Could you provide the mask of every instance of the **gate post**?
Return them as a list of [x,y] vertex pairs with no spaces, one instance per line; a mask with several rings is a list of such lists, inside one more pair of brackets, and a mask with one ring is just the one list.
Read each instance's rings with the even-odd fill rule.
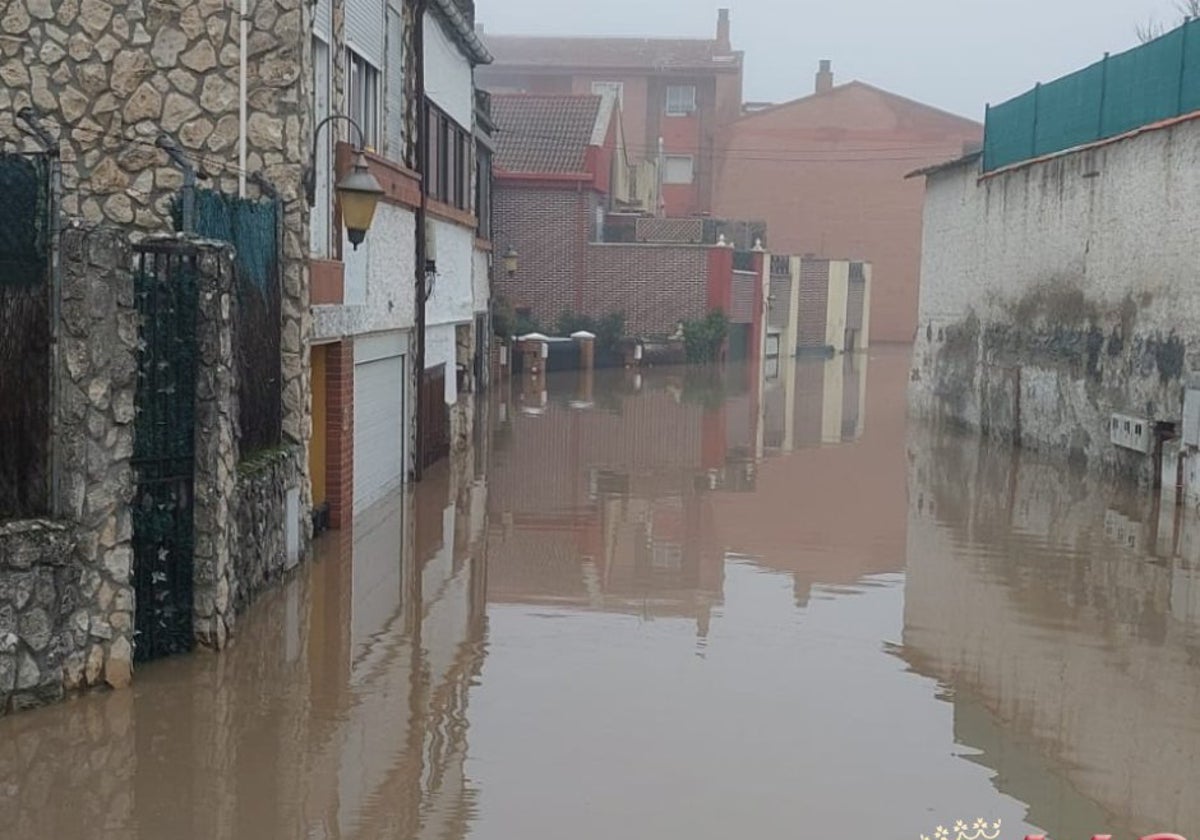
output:
[[232,563],[232,550],[237,541],[235,512],[238,456],[236,435],[237,369],[234,355],[232,310],[234,273],[232,251],[228,246],[195,242],[198,294],[196,347],[198,368],[195,401],[195,520],[196,536],[195,567],[194,632],[197,643],[216,649],[224,648],[233,626],[237,583]]

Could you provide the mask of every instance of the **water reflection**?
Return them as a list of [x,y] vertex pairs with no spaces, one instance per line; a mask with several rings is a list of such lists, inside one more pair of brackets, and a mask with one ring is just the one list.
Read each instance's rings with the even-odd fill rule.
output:
[[914,838],[956,818],[1002,819],[1007,837],[1038,829],[1059,837],[1191,829],[1200,819],[1192,792],[1200,778],[1200,516],[1010,453],[906,426],[907,355],[877,350],[869,357],[783,361],[764,375],[689,369],[599,372],[516,382],[480,403],[476,451],[430,473],[414,494],[396,496],[358,518],[352,531],[323,538],[319,557],[243,618],[233,648],[219,656],[200,654],[141,668],[133,691],[101,694],[0,720],[0,823],[13,837],[388,840],[651,836],[714,838],[802,833]]
[[1190,793],[1200,786],[1200,723],[1194,714],[1200,693],[1200,538],[1200,520],[1191,509],[1156,503],[1150,491],[1124,491],[1059,466],[959,439],[921,434],[913,439],[903,656],[920,672],[935,677],[950,689],[959,738],[984,752],[976,759],[997,771],[997,788],[1029,803],[1029,819],[1056,836],[1087,836],[1102,829],[1119,834],[1193,830],[1200,822],[1200,801]]
[[0,823],[13,837],[228,838],[376,838],[461,837],[473,810],[474,793],[465,776],[467,693],[483,659],[486,486],[468,470],[434,470],[416,497],[399,494],[357,518],[353,532],[327,535],[312,566],[270,595],[241,622],[235,644],[221,656],[200,653],[142,668],[133,691],[90,695],[66,704],[0,720]]

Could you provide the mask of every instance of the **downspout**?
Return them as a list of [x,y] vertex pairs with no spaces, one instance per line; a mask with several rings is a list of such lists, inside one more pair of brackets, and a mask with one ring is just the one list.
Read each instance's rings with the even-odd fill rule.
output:
[[239,137],[238,160],[238,191],[240,199],[246,197],[247,141],[248,122],[247,111],[248,89],[247,47],[248,33],[248,0],[241,0],[240,12],[239,55]]
[[414,168],[421,177],[419,202],[415,219],[415,256],[416,349],[415,370],[417,380],[415,433],[416,441],[413,473],[415,482],[423,478],[425,448],[424,407],[423,403],[426,337],[426,270],[427,252],[426,231],[428,203],[426,169],[428,134],[425,99],[424,24],[428,0],[415,0],[414,15],[413,53],[415,85],[414,99],[417,116],[416,143],[414,149]]

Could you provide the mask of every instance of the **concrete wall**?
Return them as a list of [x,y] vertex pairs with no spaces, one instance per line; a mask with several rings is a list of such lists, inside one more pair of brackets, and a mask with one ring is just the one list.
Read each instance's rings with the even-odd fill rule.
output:
[[415,217],[412,211],[396,205],[381,202],[377,207],[375,220],[365,240],[355,252],[347,241],[343,249],[345,268],[345,304],[313,306],[314,338],[318,340],[395,329],[412,329],[415,325]]
[[1180,421],[1182,385],[1194,367],[1193,354],[1200,344],[1195,324],[1200,313],[1195,245],[1200,222],[1189,209],[1200,192],[1200,123],[1188,122],[1093,149],[1029,165],[979,181],[976,164],[966,164],[931,175],[927,183],[919,337],[914,357],[911,400],[917,413],[960,421],[1000,437],[1118,471],[1149,477],[1151,458],[1111,445],[1107,428],[1113,411],[1169,422]]
[[428,223],[433,226],[436,246],[437,277],[433,291],[426,304],[426,317],[428,325],[471,322],[475,311],[474,294],[474,231],[463,226],[431,218]]
[[472,67],[455,42],[447,33],[435,14],[427,12],[424,19],[426,95],[461,126],[469,128],[473,126],[474,108],[474,88]]
[[774,253],[812,254],[833,259],[869,260],[876,266],[879,285],[873,296],[873,319],[876,341],[912,342],[914,335],[920,255],[921,188],[903,176],[916,168],[958,156],[965,141],[980,140],[983,128],[975,123],[864,85],[851,83],[819,96],[811,96],[739,119],[728,131],[713,213],[726,218],[765,219],[770,234],[768,244]]

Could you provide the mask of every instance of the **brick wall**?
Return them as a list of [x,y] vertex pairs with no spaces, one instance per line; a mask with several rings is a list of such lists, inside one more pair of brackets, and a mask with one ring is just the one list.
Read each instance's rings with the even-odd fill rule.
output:
[[679,321],[703,316],[707,310],[708,247],[619,244],[595,244],[586,247],[587,268],[584,286],[584,313],[599,315],[620,311],[625,313],[627,334],[640,337],[671,334]]
[[766,219],[773,252],[871,261],[878,283],[871,290],[871,333],[881,341],[912,342],[916,325],[923,192],[919,180],[905,180],[905,174],[923,166],[960,156],[964,142],[982,138],[982,126],[862,85],[848,84],[827,95],[810,97],[738,120],[728,131],[714,210],[721,217]]
[[330,527],[335,528],[349,527],[352,519],[353,503],[353,464],[354,456],[353,431],[354,409],[354,349],[351,340],[328,345],[326,360],[327,394],[327,498],[330,509]]
[[499,252],[503,253],[512,245],[520,254],[518,274],[511,279],[501,271],[495,281],[496,295],[505,297],[515,306],[528,306],[545,328],[551,329],[558,316],[567,309],[576,309],[576,281],[585,269],[583,249],[587,240],[589,199],[588,194],[566,189],[512,187],[498,185],[495,192],[494,219],[494,241]]
[[806,259],[802,262],[800,281],[799,323],[798,328],[797,346],[804,348],[817,348],[826,346],[827,327],[827,314],[829,287],[829,260]]

